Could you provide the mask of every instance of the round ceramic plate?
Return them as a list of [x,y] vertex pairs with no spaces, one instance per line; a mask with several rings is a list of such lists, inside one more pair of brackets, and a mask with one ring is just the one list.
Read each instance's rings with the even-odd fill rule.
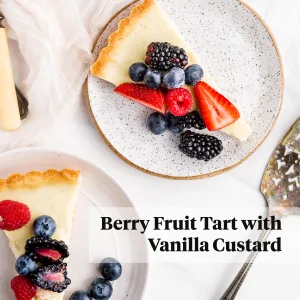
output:
[[[81,289],[86,290],[94,279],[100,276],[97,268],[98,264],[89,263],[89,245],[87,236],[89,231],[89,210],[91,207],[99,210],[99,214],[102,214],[103,208],[108,207],[121,210],[122,207],[130,207],[133,213],[135,210],[128,196],[115,181],[100,169],[89,163],[76,157],[70,155],[38,148],[28,148],[5,153],[0,156],[0,178],[4,178],[13,173],[23,173],[33,170],[41,171],[51,168],[60,169],[67,168],[78,169],[81,171],[82,179],[77,210],[73,228],[70,248],[71,258],[68,269],[68,274],[72,280],[72,284],[67,290],[65,299],[69,299],[70,294],[75,291]],[[111,232],[111,236],[104,233],[108,240],[103,241],[103,250],[99,253],[99,257],[113,256],[122,261],[125,252],[119,249],[127,249],[136,260],[145,263],[124,264],[122,277],[114,283],[114,293],[111,299],[122,299],[126,300],[131,299],[138,300],[142,299],[146,283],[148,270],[146,241],[141,234],[139,239],[133,239],[129,236],[130,243],[124,244],[123,240],[116,240],[116,236]],[[0,243],[1,247],[0,264],[0,299],[14,299],[10,286],[10,280],[15,276],[14,265],[15,260],[9,248],[8,241],[3,232],[0,232]],[[102,238],[99,230],[98,240]],[[110,249],[110,253],[106,253],[106,249]],[[133,217],[138,219],[138,213]],[[105,245],[109,243],[109,248]]]
[[[222,0],[218,1],[204,0],[193,0],[182,2],[182,0],[160,1],[163,8],[175,22],[189,44],[196,50],[203,61],[204,65],[208,66],[208,71],[226,94],[238,104],[245,118],[252,128],[253,132],[247,142],[241,142],[220,132],[212,133],[223,141],[224,149],[220,156],[209,162],[198,161],[187,157],[178,151],[179,137],[167,132],[160,136],[153,136],[146,128],[146,117],[151,113],[150,109],[122,98],[113,92],[114,86],[98,78],[89,75],[87,82],[88,98],[90,105],[90,109],[100,133],[111,148],[123,159],[135,167],[152,174],[170,178],[181,179],[200,178],[219,174],[236,166],[248,157],[259,147],[271,130],[280,110],[283,93],[283,73],[281,59],[275,42],[270,32],[259,16],[244,4],[236,0]],[[139,2],[135,2],[118,13],[104,29],[94,49],[94,55],[95,61],[101,49],[107,45],[107,40],[111,33],[115,31],[121,19],[129,15],[131,9]]]

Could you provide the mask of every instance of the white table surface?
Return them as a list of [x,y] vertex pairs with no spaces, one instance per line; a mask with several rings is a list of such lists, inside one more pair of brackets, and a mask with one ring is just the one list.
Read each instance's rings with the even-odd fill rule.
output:
[[[247,0],[246,2],[254,8],[265,20],[272,30],[277,41],[283,57],[286,83],[284,102],[281,113],[274,129],[266,141],[251,158],[233,170],[213,178],[193,181],[173,181],[152,176],[141,172],[126,164],[111,151],[99,135],[89,115],[83,92],[80,106],[72,118],[66,120],[64,126],[48,137],[45,146],[74,154],[92,162],[111,174],[128,193],[137,207],[141,205],[187,206],[212,207],[224,206],[239,207],[250,206],[257,207],[257,214],[264,212],[265,201],[259,190],[261,177],[270,155],[274,148],[290,126],[300,114],[300,0]],[[208,300],[219,299],[221,295],[237,271],[239,266],[235,264],[188,264],[170,264],[152,265],[145,299],[171,299]],[[296,264],[282,265],[266,265],[258,263],[252,269],[237,298],[242,300],[265,299],[299,299],[299,291],[298,286],[299,274],[298,270],[300,266]],[[20,79],[25,72],[26,68],[14,43],[10,43],[12,53],[14,69]],[[265,254],[261,254],[259,261],[263,261]]]

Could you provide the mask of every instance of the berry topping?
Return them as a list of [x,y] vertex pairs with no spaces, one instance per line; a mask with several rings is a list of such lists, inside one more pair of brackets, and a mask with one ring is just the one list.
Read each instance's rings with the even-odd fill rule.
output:
[[33,237],[27,241],[25,247],[26,253],[33,261],[48,264],[58,264],[62,263],[63,259],[69,256],[68,247],[63,241],[59,241],[49,238],[45,238]]
[[29,278],[22,276],[17,276],[13,278],[11,282],[11,288],[13,291],[17,300],[30,300],[35,297],[37,289],[37,288],[32,282]]
[[163,92],[161,89],[153,90],[142,84],[137,84],[125,83],[118,86],[115,90],[115,92],[127,98],[146,106],[154,110],[158,111],[162,113],[165,113],[166,109],[165,104],[165,97]]
[[91,287],[90,293],[93,298],[97,300],[100,299],[105,300],[109,299],[112,295],[113,291],[113,288],[110,282],[105,279],[101,278],[97,278],[92,282]]
[[162,134],[163,133],[167,130],[168,126],[166,117],[162,114],[157,112],[153,112],[155,113],[150,114],[147,119],[147,125],[149,129],[153,134],[158,135]]
[[35,236],[40,237],[50,237],[55,233],[56,229],[56,224],[54,220],[49,216],[45,216],[45,215],[40,217],[35,220],[33,225],[33,229]]
[[144,77],[144,82],[147,87],[151,89],[158,89],[162,84],[163,77],[163,73],[161,71],[152,69],[148,69]]
[[168,123],[168,127],[171,132],[175,134],[180,133],[185,129],[187,129],[194,128],[198,130],[202,130],[206,128],[206,127],[203,120],[202,119],[199,115],[197,111],[194,111],[189,113],[184,116],[180,117],[173,116],[172,114],[168,113],[167,115]]
[[73,293],[69,299],[70,300],[93,300],[89,293],[85,291],[77,291]]
[[179,89],[173,89],[169,91],[168,91],[166,99],[167,108],[173,115],[178,116],[183,116],[188,113],[188,112],[191,108],[193,103],[193,99],[191,94],[187,89],[181,88],[177,88]]
[[193,111],[182,117],[181,118],[178,122],[178,126],[184,129],[187,128],[187,129],[194,128],[198,130],[202,130],[206,128],[206,126],[203,120],[199,115],[197,111]]
[[195,86],[202,78],[204,74],[203,69],[198,65],[195,64],[188,66],[185,71],[185,83],[190,86]]
[[184,128],[183,127],[178,125],[178,124],[182,117],[175,116],[168,112],[167,115],[168,128],[173,134],[177,134],[182,132]]
[[45,257],[50,258],[55,261],[57,261],[61,258],[61,254],[58,250],[48,249],[36,249],[36,254],[42,257]]
[[29,207],[22,203],[16,201],[8,200],[4,200],[0,202],[0,229],[9,231],[13,231],[21,228],[27,224],[30,220],[31,216],[30,212]]
[[37,269],[37,265],[30,257],[26,255],[21,255],[17,260],[15,266],[17,273],[23,276],[26,276]]
[[63,264],[61,265],[54,265],[44,266],[39,268],[34,272],[30,274],[33,283],[37,285],[39,287],[45,290],[50,290],[54,292],[60,293],[67,288],[71,281],[67,276],[67,264]]
[[137,62],[139,63],[134,63],[134,64],[130,66],[129,71],[129,75],[131,79],[135,82],[142,82],[144,79],[144,77],[148,69],[146,65],[143,63]]
[[223,128],[233,123],[240,118],[240,114],[237,108],[226,98],[211,87],[205,82],[199,82],[195,87],[195,92],[198,99],[202,117],[207,127],[211,131],[218,130]]
[[147,49],[145,63],[152,68],[164,71],[168,71],[170,69],[174,67],[179,67],[183,69],[188,65],[188,57],[185,50],[179,47],[171,45],[172,44],[165,42],[166,43],[154,42],[149,45]]
[[107,280],[112,281],[116,280],[121,276],[122,272],[122,266],[119,261],[113,258],[112,258],[109,257],[102,260],[99,266],[99,269],[102,276]]
[[174,67],[164,75],[163,82],[168,89],[172,89],[181,87],[185,82],[185,74],[184,70],[178,67]]
[[221,141],[215,137],[207,135],[198,134],[188,130],[181,134],[179,148],[183,153],[192,158],[195,158],[199,160],[209,161],[217,156],[222,152],[223,148]]

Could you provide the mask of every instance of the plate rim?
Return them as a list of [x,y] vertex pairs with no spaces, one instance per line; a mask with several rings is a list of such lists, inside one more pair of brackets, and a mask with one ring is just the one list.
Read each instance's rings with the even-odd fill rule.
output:
[[[131,199],[128,193],[118,182],[113,176],[109,174],[99,166],[88,160],[80,157],[71,153],[57,149],[55,149],[48,147],[22,147],[24,148],[19,148],[0,153],[0,161],[3,157],[16,154],[16,153],[33,152],[42,152],[65,155],[79,160],[84,163],[92,166],[101,171],[101,173],[109,179],[112,183],[117,185],[120,190],[126,197],[128,201],[134,208],[138,217],[140,216],[139,210]],[[150,266],[149,253],[149,249],[148,249],[145,237],[144,236],[145,246],[146,263],[142,263],[146,266],[146,272],[144,284],[141,296],[143,300],[146,295],[147,288],[149,285]]]
[[[231,170],[240,165],[253,155],[262,145],[266,140],[272,132],[280,114],[282,107],[284,96],[285,86],[285,82],[283,62],[282,56],[278,46],[278,44],[270,28],[259,14],[249,5],[242,0],[235,0],[240,4],[245,6],[262,24],[265,28],[271,39],[275,48],[280,65],[281,79],[281,93],[279,107],[276,114],[274,119],[269,129],[264,137],[256,147],[249,152],[246,156],[236,163],[223,169],[205,174],[194,175],[190,176],[175,176],[163,174],[151,171],[140,166],[134,163],[128,159],[122,154],[112,145],[103,132],[97,122],[91,106],[91,102],[89,96],[88,79],[91,74],[89,73],[84,83],[84,87],[86,99],[87,104],[89,113],[98,132],[104,141],[107,145],[118,157],[131,166],[138,170],[153,176],[174,180],[192,180],[203,179],[213,177],[222,174]],[[107,28],[111,22],[125,10],[141,0],[134,0],[113,15],[105,25],[96,38],[94,42],[92,47],[91,52],[93,52],[101,36]]]

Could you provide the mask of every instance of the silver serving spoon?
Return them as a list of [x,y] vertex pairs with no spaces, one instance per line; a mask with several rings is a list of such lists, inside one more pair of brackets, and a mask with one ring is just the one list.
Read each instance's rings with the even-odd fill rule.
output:
[[[299,214],[300,204],[300,117],[290,129],[282,140],[278,145],[273,153],[265,170],[261,185],[261,190],[267,200],[269,207],[269,215],[273,215],[280,219],[289,215]],[[249,255],[246,261],[220,300],[234,300],[259,252],[252,251]],[[266,241],[271,231],[271,230],[263,230],[257,241]]]

